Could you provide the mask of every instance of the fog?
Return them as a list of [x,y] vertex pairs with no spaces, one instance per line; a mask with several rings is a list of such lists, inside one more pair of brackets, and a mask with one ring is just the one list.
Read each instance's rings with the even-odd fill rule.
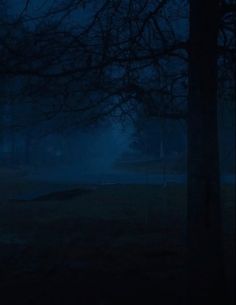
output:
[[114,173],[114,163],[122,157],[122,154],[130,150],[130,146],[133,129],[131,125],[127,124],[123,126],[117,123],[110,124],[104,127],[98,126],[90,128],[86,130],[75,132],[71,134],[63,136],[59,136],[51,135],[43,141],[46,147],[46,157],[49,156],[55,161],[46,169],[40,160],[37,165],[35,171],[32,175],[38,178],[46,180],[61,182],[87,183],[92,182],[103,183],[104,178]]
[[235,134],[235,0],[216,1],[180,0],[0,0],[0,250],[0,265],[1,305],[157,305],[235,304]]

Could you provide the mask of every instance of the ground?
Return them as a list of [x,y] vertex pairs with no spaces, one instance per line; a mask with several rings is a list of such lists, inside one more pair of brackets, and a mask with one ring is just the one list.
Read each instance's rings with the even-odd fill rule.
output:
[[[76,304],[97,305],[143,304],[184,305],[185,285],[184,265],[185,259],[186,193],[185,186],[180,184],[154,185],[145,184],[113,185],[63,185],[29,180],[25,177],[13,175],[10,179],[1,179],[0,228],[1,304],[18,305],[71,305]],[[234,255],[233,243],[234,231],[234,209],[233,186],[223,185],[225,258],[228,283],[228,293],[230,296]],[[42,190],[49,192],[56,190],[51,196],[39,195]],[[74,191],[67,192],[68,188]]]

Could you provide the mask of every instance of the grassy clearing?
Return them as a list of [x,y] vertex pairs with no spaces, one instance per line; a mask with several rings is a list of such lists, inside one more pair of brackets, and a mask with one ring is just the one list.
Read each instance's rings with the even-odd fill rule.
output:
[[[161,305],[183,304],[184,288],[184,266],[186,211],[186,191],[184,186],[172,184],[164,188],[156,185],[113,185],[99,186],[88,192],[83,192],[75,198],[69,198],[62,200],[10,201],[6,198],[29,192],[57,187],[64,189],[68,187],[64,185],[50,185],[22,180],[17,182],[2,184],[3,194],[2,203],[0,207],[0,257],[1,273],[0,278],[4,293],[5,304],[44,305],[101,304],[157,304],[157,298]],[[233,187],[224,186],[223,191],[225,225],[224,230],[226,255],[228,263],[227,270],[230,277],[233,257],[234,211]]]

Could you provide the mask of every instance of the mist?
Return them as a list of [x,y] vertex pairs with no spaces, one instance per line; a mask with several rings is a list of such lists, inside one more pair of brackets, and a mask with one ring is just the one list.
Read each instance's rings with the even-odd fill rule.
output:
[[42,0],[0,0],[0,250],[0,267],[1,305],[210,305],[235,305],[235,138],[236,65],[235,0]]
[[58,136],[52,135],[43,140],[43,146],[45,146],[46,156],[51,156],[53,160],[49,166],[45,167],[40,160],[34,174],[35,178],[50,181],[69,183],[97,183],[110,182],[108,181],[104,181],[105,177],[114,173],[115,172],[114,165],[117,160],[121,158],[122,154],[130,150],[130,146],[133,130],[132,124],[125,124],[125,127],[118,123],[110,123],[103,126],[99,126],[88,128],[85,130],[74,132],[70,135]]

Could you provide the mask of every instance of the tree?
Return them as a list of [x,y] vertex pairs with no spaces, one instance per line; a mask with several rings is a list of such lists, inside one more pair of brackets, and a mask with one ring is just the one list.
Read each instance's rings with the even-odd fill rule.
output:
[[219,148],[218,141],[218,128],[217,119],[218,113],[217,90],[217,45],[220,17],[219,15],[220,11],[219,1],[212,0],[207,2],[192,0],[190,3],[190,28],[189,51],[189,94],[187,126],[188,126],[188,246],[189,256],[188,273],[190,274],[189,281],[189,295],[191,304],[211,303],[222,305],[225,303],[224,288],[222,233],[221,221],[222,210],[220,196]]

